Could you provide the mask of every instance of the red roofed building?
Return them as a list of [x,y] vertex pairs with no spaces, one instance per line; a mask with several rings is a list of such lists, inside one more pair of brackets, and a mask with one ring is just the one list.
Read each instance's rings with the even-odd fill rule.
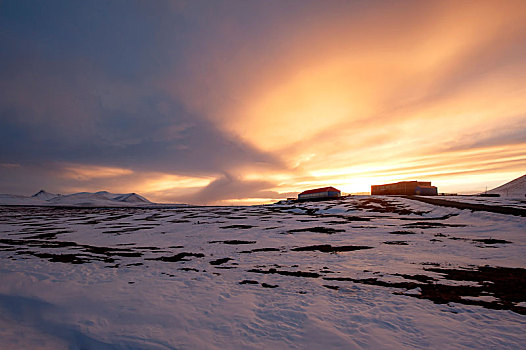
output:
[[321,188],[304,191],[298,195],[298,200],[317,199],[335,198],[339,198],[341,195],[341,191],[333,187],[325,187]]

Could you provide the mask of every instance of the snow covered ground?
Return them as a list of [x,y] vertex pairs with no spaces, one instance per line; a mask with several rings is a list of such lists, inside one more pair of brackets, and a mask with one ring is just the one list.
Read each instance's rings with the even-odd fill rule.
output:
[[445,197],[439,196],[441,197],[433,197],[437,198],[456,201],[459,202],[475,204],[496,205],[509,207],[526,209],[526,197],[522,198],[504,197],[492,197],[470,196],[449,196]]
[[337,201],[242,207],[186,207],[171,209],[121,208],[50,208],[0,207],[0,349],[330,349],[430,349],[526,349],[526,217],[440,207],[404,198],[363,196]]

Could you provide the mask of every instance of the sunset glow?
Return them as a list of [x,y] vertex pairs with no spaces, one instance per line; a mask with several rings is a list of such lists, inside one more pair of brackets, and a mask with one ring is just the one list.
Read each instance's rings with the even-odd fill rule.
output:
[[[42,187],[57,193],[73,190],[107,189],[116,192],[138,192],[156,201],[204,204],[256,204],[276,201],[313,187],[334,186],[347,193],[368,192],[371,185],[406,180],[431,180],[441,192],[476,193],[499,185],[526,173],[526,1],[444,1],[364,2],[360,1],[226,2],[195,2],[132,5],[115,25],[104,20],[88,27],[84,17],[101,8],[88,5],[74,14],[86,33],[70,27],[75,18],[67,20],[46,7],[36,20],[44,32],[16,31],[12,39],[1,38],[6,54],[1,70],[2,141],[0,163],[1,192],[32,193]],[[4,27],[31,21],[15,8],[4,9]],[[48,49],[39,45],[38,35],[54,37]],[[128,39],[103,29],[121,25]],[[56,64],[54,50],[64,51],[63,64]],[[104,13],[121,13],[118,5],[108,5]],[[46,25],[57,20],[56,27]]]
[[64,172],[62,173],[62,177],[74,179],[80,181],[85,181],[97,178],[101,178],[118,177],[133,174],[133,170],[118,168],[100,166],[80,165],[67,165],[63,168]]

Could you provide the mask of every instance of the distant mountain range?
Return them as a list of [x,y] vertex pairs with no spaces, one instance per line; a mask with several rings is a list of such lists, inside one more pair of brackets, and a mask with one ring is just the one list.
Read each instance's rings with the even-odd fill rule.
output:
[[84,207],[132,207],[155,206],[162,206],[162,204],[153,203],[144,197],[136,193],[116,194],[105,191],[101,191],[93,193],[89,192],[83,192],[66,195],[54,194],[41,190],[30,197],[25,196],[6,194],[0,194],[0,205],[21,205],[44,206],[61,206]]
[[509,197],[526,198],[526,175],[524,175],[511,181],[505,184],[486,192],[492,194],[498,194],[504,197]]

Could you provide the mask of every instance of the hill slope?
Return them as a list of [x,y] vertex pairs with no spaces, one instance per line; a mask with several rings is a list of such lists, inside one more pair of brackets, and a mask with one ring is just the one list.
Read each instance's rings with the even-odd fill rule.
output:
[[509,182],[505,184],[488,191],[488,193],[493,194],[498,194],[505,197],[526,197],[526,174],[520,177]]

